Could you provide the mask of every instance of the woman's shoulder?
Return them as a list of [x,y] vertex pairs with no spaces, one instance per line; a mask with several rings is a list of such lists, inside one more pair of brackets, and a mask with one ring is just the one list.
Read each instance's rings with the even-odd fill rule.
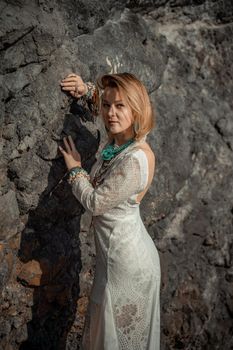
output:
[[155,166],[156,160],[155,155],[152,149],[148,143],[147,142],[143,142],[135,149],[134,156],[137,157],[137,160],[140,166],[140,170],[142,178],[143,179],[145,180],[145,184],[150,184],[153,178],[155,171]]
[[147,157],[149,163],[155,163],[155,154],[151,147],[147,142],[142,142],[144,143],[138,143],[134,149],[134,151],[133,153],[137,156],[146,156],[146,159]]

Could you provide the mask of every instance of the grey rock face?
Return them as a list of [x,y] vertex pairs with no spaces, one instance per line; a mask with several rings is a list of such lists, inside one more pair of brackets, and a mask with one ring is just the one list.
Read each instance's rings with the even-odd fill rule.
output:
[[156,125],[148,140],[156,156],[156,170],[154,180],[141,205],[142,218],[160,253],[162,272],[161,301],[161,350],[176,349],[194,350],[207,349],[219,349],[230,350],[233,346],[232,314],[233,207],[233,111],[232,93],[233,89],[233,6],[231,0],[218,1],[202,0],[104,1],[32,1],[1,1],[0,8],[0,84],[0,120],[1,134],[0,157],[0,286],[1,293],[0,312],[0,349],[78,349],[95,263],[93,232],[89,228],[90,218],[73,196],[66,180],[66,168],[58,149],[64,135],[71,134],[82,156],[84,167],[89,171],[94,161],[96,152],[105,135],[101,118],[95,119],[60,90],[59,81],[69,73],[76,72],[86,80],[94,80],[103,73],[129,71],[138,76],[146,85],[155,109]]
[[0,198],[0,210],[1,214],[0,233],[0,240],[3,241],[7,241],[17,233],[17,226],[19,218],[19,211],[15,193],[14,191],[10,190],[9,192],[4,195],[3,194]]

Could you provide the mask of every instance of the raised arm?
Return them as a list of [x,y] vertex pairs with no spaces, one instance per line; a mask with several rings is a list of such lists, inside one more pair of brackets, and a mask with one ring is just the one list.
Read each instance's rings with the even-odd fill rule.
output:
[[60,84],[63,91],[65,91],[71,94],[74,98],[79,99],[79,104],[83,106],[84,108],[88,108],[93,115],[97,116],[99,112],[99,107],[98,98],[99,100],[98,90],[95,84],[91,82],[87,82],[85,83],[80,76],[72,73],[62,80]]

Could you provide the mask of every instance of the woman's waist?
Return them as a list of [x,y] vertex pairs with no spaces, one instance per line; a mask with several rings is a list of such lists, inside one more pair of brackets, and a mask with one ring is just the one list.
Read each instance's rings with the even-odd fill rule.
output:
[[[107,276],[110,273],[114,275],[116,274],[121,277],[125,276],[126,279],[138,274],[139,272],[143,275],[148,272],[159,277],[160,273],[160,260],[157,248],[153,243],[146,243],[141,241],[139,245],[132,244],[131,246],[122,245],[118,245],[110,246],[110,249],[104,255],[100,253],[101,257],[96,260],[96,279],[106,280]],[[95,254],[99,255],[98,250]],[[108,274],[105,276],[104,271]]]
[[158,258],[158,252],[156,247],[151,237],[147,231],[142,229],[140,224],[136,225],[131,225],[130,231],[125,230],[125,227],[116,227],[110,232],[101,231],[95,232],[95,238],[96,252],[99,261],[100,259],[104,265],[111,261],[114,263],[126,263],[130,260],[137,260],[141,264],[143,260],[148,261],[148,258],[152,259],[154,263]]
[[120,210],[117,208],[113,209],[101,215],[92,217],[92,223],[94,227],[98,227],[102,226],[107,228],[109,227],[110,228],[118,226],[128,222],[142,221],[141,220],[140,212],[138,208],[136,208],[129,210]]

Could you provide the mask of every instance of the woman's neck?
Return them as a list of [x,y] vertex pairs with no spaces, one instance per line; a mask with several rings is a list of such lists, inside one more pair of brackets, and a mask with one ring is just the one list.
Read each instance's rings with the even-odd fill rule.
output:
[[113,135],[114,143],[119,146],[123,145],[124,144],[128,141],[132,139],[134,136],[134,135],[131,131],[130,133],[124,134],[117,134]]

